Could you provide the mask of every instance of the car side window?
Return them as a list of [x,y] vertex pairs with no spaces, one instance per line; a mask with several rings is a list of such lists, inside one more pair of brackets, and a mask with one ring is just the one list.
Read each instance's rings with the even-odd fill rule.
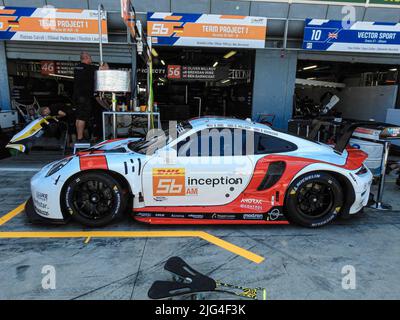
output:
[[245,146],[244,130],[235,130],[228,128],[211,128],[209,129],[205,129],[195,133],[181,141],[177,145],[177,155],[182,157],[195,156],[223,156],[242,155]]
[[254,133],[254,154],[265,154],[285,152],[293,151],[297,149],[296,145],[289,141],[279,138],[266,134],[258,133]]

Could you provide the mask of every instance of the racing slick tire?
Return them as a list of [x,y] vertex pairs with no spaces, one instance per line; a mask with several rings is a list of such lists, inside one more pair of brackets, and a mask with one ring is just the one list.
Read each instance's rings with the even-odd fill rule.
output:
[[312,228],[324,226],[334,220],[341,210],[343,203],[343,193],[340,183],[330,174],[322,172],[311,172],[298,177],[289,187],[286,195],[285,208],[285,213],[288,220],[299,225]]
[[125,211],[128,198],[127,194],[124,190],[120,182],[109,174],[100,172],[85,172],[74,177],[66,183],[61,194],[61,203],[66,215],[71,215],[74,220],[88,227],[101,227],[109,224],[122,215]]

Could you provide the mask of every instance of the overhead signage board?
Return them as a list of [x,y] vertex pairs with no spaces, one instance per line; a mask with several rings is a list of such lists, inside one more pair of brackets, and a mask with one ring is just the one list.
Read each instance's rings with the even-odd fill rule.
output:
[[400,0],[369,0],[369,3],[372,4],[391,5],[398,6],[400,5]]
[[219,68],[208,66],[191,66],[171,65],[167,65],[167,78],[171,80],[182,80],[205,81],[216,81],[225,79],[229,78],[229,69],[224,67],[217,67]]
[[[0,40],[40,41],[59,42],[90,43],[99,43],[98,10],[71,9],[62,9],[50,7],[37,8],[9,7],[0,6]],[[102,37],[103,43],[108,43],[107,26],[107,18],[105,14],[102,20]]]
[[259,17],[228,15],[202,14],[190,14],[155,12],[150,12],[147,16],[147,28],[148,36],[152,38],[152,45],[181,46],[206,47],[250,48],[264,48],[267,29],[267,19],[263,17]]
[[361,4],[375,4],[384,6],[387,5],[395,6],[400,5],[400,0],[304,0],[293,0],[292,3],[300,2],[301,3],[305,3],[308,1],[312,3],[313,2],[320,2],[318,3],[331,2],[329,3],[336,2],[350,4],[352,3],[360,5]]
[[342,21],[336,20],[306,19],[305,25],[303,43],[303,49],[307,50],[330,51],[353,52],[377,53],[400,54],[400,23],[386,23],[358,21],[353,23],[348,27],[342,25]]

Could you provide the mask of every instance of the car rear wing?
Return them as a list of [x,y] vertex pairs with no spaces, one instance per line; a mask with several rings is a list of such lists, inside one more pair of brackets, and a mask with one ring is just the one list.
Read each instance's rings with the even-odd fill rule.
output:
[[336,142],[333,148],[336,152],[342,153],[348,144],[350,139],[352,136],[371,140],[379,140],[400,139],[400,126],[381,122],[369,121],[362,121],[350,119],[344,119],[341,121],[337,121],[333,118],[326,118],[318,120],[313,120],[308,138],[312,140],[317,140],[320,131],[323,126],[335,126],[335,134]]

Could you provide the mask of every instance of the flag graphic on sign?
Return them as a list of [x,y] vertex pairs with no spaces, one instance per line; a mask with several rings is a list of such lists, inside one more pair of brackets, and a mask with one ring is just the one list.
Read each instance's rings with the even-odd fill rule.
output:
[[328,34],[328,38],[331,39],[338,39],[338,34],[333,32],[329,32]]
[[173,26],[173,31],[176,33],[183,33],[184,31],[184,26]]
[[19,26],[19,22],[17,21],[8,21],[8,23],[9,27],[16,28],[20,27]]

